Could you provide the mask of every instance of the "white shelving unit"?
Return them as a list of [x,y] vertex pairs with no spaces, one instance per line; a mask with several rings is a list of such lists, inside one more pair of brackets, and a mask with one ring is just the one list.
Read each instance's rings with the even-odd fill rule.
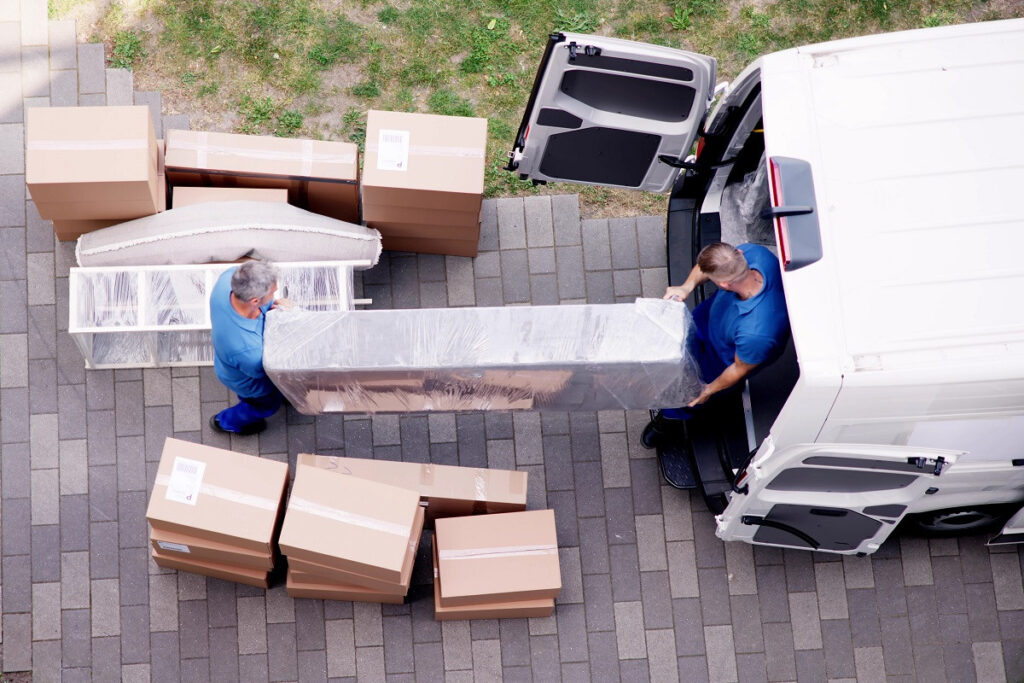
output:
[[[213,365],[213,351],[210,339],[209,293],[222,272],[236,264],[183,265],[71,268],[69,275],[69,332],[84,356],[87,368],[96,369]],[[276,263],[280,273],[277,297],[289,299],[295,307],[313,311],[344,311],[364,302],[353,297],[353,270],[367,268],[370,263],[359,261]]]

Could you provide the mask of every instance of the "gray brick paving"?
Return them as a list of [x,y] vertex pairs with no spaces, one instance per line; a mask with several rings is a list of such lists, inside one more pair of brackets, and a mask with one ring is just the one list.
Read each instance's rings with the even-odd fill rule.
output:
[[[185,114],[161,115],[159,93],[133,93],[131,73],[104,68],[102,45],[75,45],[72,22],[46,21],[41,0],[22,0],[28,12],[0,10],[0,146],[8,151],[0,165],[0,469],[3,671],[33,670],[36,680],[440,680],[840,680],[1018,680],[1024,677],[1024,593],[1020,549],[987,549],[983,538],[891,540],[873,558],[831,557],[720,543],[700,498],[663,485],[651,454],[635,445],[647,416],[641,411],[574,414],[510,413],[308,418],[289,411],[257,439],[229,439],[210,433],[203,420],[229,398],[209,370],[86,371],[67,333],[67,279],[74,245],[58,245],[23,190],[23,106],[147,103],[158,131],[189,125]],[[149,559],[143,510],[165,436],[171,435],[292,461],[299,450],[522,469],[530,473],[529,505],[555,508],[564,586],[552,619],[434,623],[428,593],[417,587],[410,605],[388,606],[288,599],[279,585],[269,592],[158,568]],[[663,216],[581,220],[575,195],[486,201],[482,215],[481,256],[476,258],[388,255],[356,285],[381,308],[627,301],[635,295],[658,296],[666,283]]]

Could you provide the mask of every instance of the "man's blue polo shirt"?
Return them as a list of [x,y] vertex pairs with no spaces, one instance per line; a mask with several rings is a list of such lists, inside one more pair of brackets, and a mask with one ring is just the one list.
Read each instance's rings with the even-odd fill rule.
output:
[[717,354],[727,366],[734,362],[735,357],[748,364],[757,365],[772,361],[783,352],[789,333],[789,324],[778,259],[771,251],[761,245],[743,244],[737,247],[744,255],[750,268],[759,271],[765,280],[760,293],[746,300],[741,300],[735,293],[722,290],[718,291],[711,303],[708,334],[709,340]]
[[239,314],[230,303],[231,279],[237,268],[232,268],[225,271],[218,279],[211,293],[210,306],[212,340],[215,353],[214,366],[218,379],[241,398],[257,398],[273,393],[276,389],[264,371],[262,362],[265,315],[271,304],[267,304],[258,318],[250,319]]

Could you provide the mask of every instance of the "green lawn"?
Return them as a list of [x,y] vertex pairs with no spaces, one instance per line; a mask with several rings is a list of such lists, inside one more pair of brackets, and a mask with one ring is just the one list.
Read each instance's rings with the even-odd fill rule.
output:
[[[522,113],[546,37],[553,30],[590,32],[684,48],[716,56],[720,78],[729,79],[758,54],[806,43],[891,30],[1024,15],[1023,3],[967,0],[742,0],[738,2],[625,0],[422,0],[342,2],[338,0],[112,0],[96,25],[96,38],[105,41],[111,65],[135,68],[137,79],[175,99],[183,110],[218,112],[238,132],[363,141],[367,108],[488,117],[490,139],[486,180],[487,196],[540,192],[501,169]],[[620,213],[661,212],[663,201],[660,197],[587,188],[582,195],[596,215],[609,207]],[[51,0],[51,17],[71,13],[83,0]],[[551,187],[542,191],[579,191],[579,187]]]

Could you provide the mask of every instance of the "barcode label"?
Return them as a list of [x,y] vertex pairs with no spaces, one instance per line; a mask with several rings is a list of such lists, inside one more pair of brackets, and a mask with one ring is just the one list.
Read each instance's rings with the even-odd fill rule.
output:
[[163,541],[157,541],[157,544],[160,549],[182,553],[190,553],[190,548],[188,545]]
[[408,165],[410,132],[406,130],[389,130],[381,129],[378,135],[378,153],[377,168],[380,170],[407,171]]
[[205,470],[206,463],[181,457],[176,457],[173,464],[167,487],[166,499],[192,505],[196,504]]

